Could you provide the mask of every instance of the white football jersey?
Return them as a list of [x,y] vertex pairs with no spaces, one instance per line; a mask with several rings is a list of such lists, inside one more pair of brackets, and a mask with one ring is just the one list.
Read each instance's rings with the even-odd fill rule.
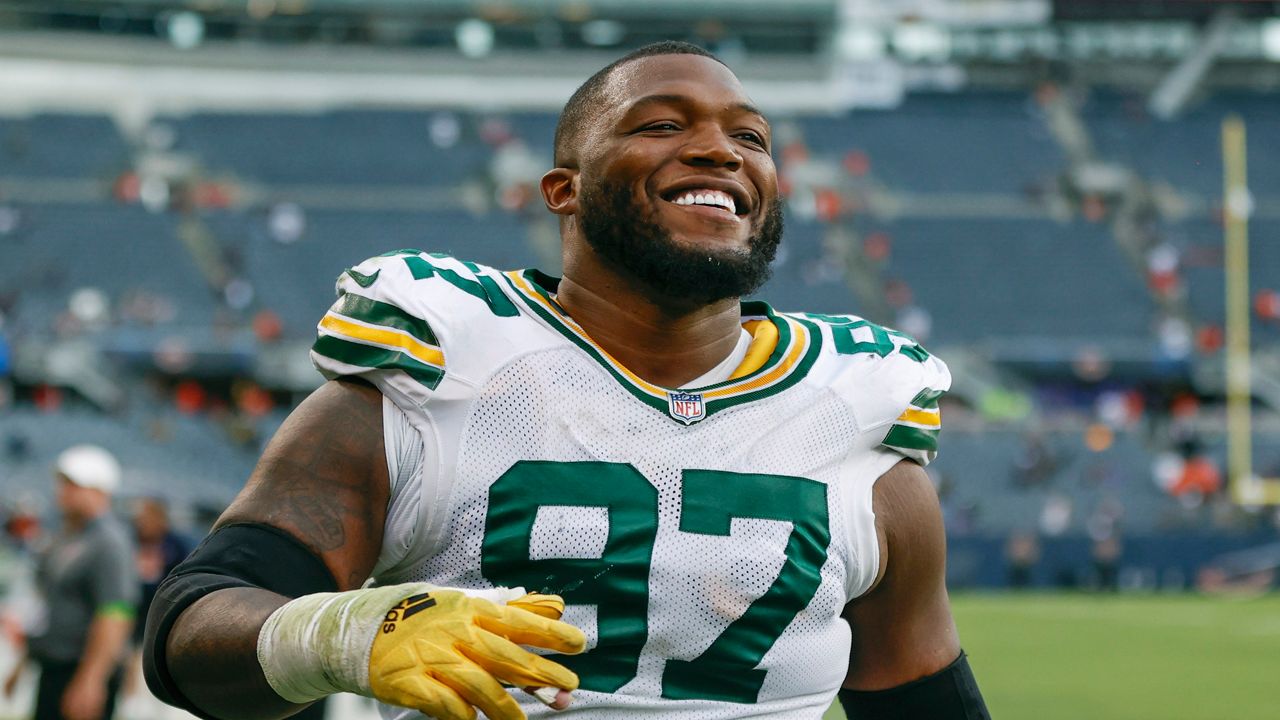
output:
[[[874,481],[904,456],[926,465],[934,456],[940,423],[937,399],[951,384],[947,367],[906,336],[851,316],[778,313],[761,302],[742,303],[744,328],[753,338],[742,361],[727,380],[702,387],[664,389],[635,376],[586,336],[555,300],[557,281],[532,270],[503,272],[439,255],[404,250],[365,261],[338,278],[338,300],[320,322],[312,358],[325,377],[358,376],[374,383],[419,433],[416,482],[395,491],[375,580],[381,584],[416,581],[473,589],[520,586],[565,597],[565,619],[585,631],[589,649],[581,655],[555,657],[582,678],[571,709],[555,714],[521,691],[512,691],[530,717],[599,718],[663,717],[690,720],[760,717],[821,718],[846,675],[851,634],[842,609],[872,585],[880,562],[871,501]],[[389,717],[412,718],[416,712],[387,708]]]

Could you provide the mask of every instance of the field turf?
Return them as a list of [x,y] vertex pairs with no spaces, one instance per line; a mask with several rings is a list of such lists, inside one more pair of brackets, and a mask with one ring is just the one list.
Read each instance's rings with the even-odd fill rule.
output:
[[[1258,598],[1217,598],[1191,594],[1159,595],[958,594],[951,598],[961,638],[995,720],[1225,720],[1264,720],[1280,716],[1280,593]],[[845,716],[834,707],[824,720],[841,720]]]

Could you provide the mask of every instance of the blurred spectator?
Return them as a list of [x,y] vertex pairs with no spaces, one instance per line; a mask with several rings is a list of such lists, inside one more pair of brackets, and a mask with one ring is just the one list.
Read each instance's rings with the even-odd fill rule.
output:
[[[55,464],[57,502],[64,525],[37,559],[35,581],[49,618],[57,619],[34,631],[27,641],[27,655],[41,667],[34,720],[52,720],[67,717],[79,720],[107,720],[112,716],[119,687],[121,663],[134,618],[138,592],[128,531],[111,513],[111,495],[119,487],[121,472],[118,462],[109,452],[97,446],[81,445],[67,449],[59,455]],[[6,694],[12,693],[23,664],[19,663],[4,685]]]
[[910,305],[899,310],[897,316],[897,323],[898,329],[914,338],[921,343],[927,342],[931,334],[932,326],[932,317],[928,310],[918,305]]
[[255,338],[264,343],[274,342],[280,339],[283,333],[283,322],[278,314],[269,309],[264,309],[257,312],[253,317],[252,326]]
[[267,227],[271,238],[281,244],[291,244],[302,238],[306,231],[307,221],[305,211],[297,203],[285,202],[275,204],[268,210],[267,221]]
[[[137,501],[134,508],[133,520],[136,542],[136,567],[141,587],[137,613],[139,620],[145,617],[159,584],[190,552],[194,546],[190,540],[171,529],[166,501],[160,498],[148,497]],[[133,636],[135,644],[141,641],[143,625],[140,621],[135,624]]]
[[1122,545],[1117,534],[1113,533],[1094,540],[1091,549],[1096,589],[1103,591],[1116,592],[1119,588],[1118,580],[1120,559],[1122,554]]
[[[133,648],[141,648],[145,619],[160,583],[190,552],[195,546],[189,539],[171,529],[167,503],[159,497],[147,497],[137,500],[133,512],[133,525],[137,544],[135,557],[137,573],[140,581],[140,595],[132,637]],[[127,670],[124,688],[126,694],[130,694],[140,688],[141,650],[136,650]]]
[[1040,517],[1040,530],[1046,537],[1056,537],[1065,533],[1070,528],[1073,512],[1073,504],[1070,498],[1060,493],[1053,493],[1045,500]]
[[1017,590],[1031,587],[1033,568],[1040,560],[1040,547],[1038,539],[1034,533],[1026,531],[1017,531],[1010,535],[1005,548],[1005,553],[1007,564],[1007,583],[1009,588]]
[[538,193],[537,187],[545,168],[546,160],[518,139],[513,138],[498,145],[490,162],[489,177],[493,185],[497,204],[504,209],[513,212],[528,208]]
[[433,113],[429,121],[428,133],[432,143],[435,147],[442,149],[449,149],[458,144],[462,134],[462,128],[460,120],[456,114],[445,111]]
[[1170,494],[1192,505],[1199,505],[1203,499],[1214,495],[1222,488],[1222,475],[1215,462],[1204,454],[1196,454],[1187,458],[1177,479],[1169,489]]
[[[43,626],[45,621],[44,604],[35,588],[32,554],[40,535],[40,518],[34,503],[24,498],[7,507],[4,522],[4,544],[0,546],[0,557],[9,568],[0,609],[0,630],[11,647],[20,648],[24,646],[27,637]],[[20,662],[15,671],[14,679],[21,668]]]
[[39,514],[35,511],[33,503],[25,500],[21,500],[7,509],[4,525],[5,540],[21,552],[32,550],[35,546],[41,530]]
[[1058,466],[1058,460],[1049,447],[1042,433],[1038,432],[1030,432],[1023,437],[1023,445],[1014,465],[1013,478],[1015,485],[1026,488],[1047,485]]

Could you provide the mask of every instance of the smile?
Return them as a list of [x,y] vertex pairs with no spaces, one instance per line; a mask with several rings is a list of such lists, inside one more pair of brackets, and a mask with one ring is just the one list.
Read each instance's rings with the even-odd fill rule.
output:
[[730,195],[722,191],[703,188],[694,188],[682,191],[668,200],[673,204],[699,210],[703,212],[715,212],[717,217],[727,215],[735,219],[738,217],[736,203]]

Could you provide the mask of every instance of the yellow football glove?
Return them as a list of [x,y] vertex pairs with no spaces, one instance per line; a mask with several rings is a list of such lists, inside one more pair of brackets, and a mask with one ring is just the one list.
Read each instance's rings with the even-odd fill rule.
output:
[[269,617],[259,634],[258,657],[267,680],[281,697],[295,703],[306,703],[333,692],[355,692],[394,705],[416,709],[440,720],[472,720],[478,707],[492,720],[522,720],[525,716],[501,683],[522,687],[577,689],[578,677],[559,664],[518,647],[528,644],[569,654],[583,651],[586,640],[580,629],[559,621],[564,606],[560,597],[525,593],[522,589],[475,591],[440,588],[420,582],[400,585],[338,593],[307,595],[285,604]]
[[390,704],[417,709],[436,718],[470,720],[478,707],[492,720],[523,720],[525,714],[501,683],[519,687],[550,686],[572,691],[578,687],[578,677],[563,666],[522,649],[519,645],[532,645],[566,653],[582,652],[586,639],[579,629],[526,608],[552,609],[555,619],[563,612],[563,600],[554,596],[526,595],[504,606],[449,590],[438,590],[407,597],[386,613],[380,632],[374,639],[369,662],[369,684],[374,696]]

